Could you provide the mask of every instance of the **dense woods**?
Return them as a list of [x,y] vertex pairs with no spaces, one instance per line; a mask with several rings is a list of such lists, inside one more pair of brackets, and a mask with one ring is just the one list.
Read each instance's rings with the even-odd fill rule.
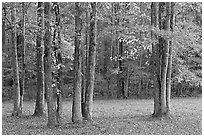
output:
[[82,3],[78,2],[73,3],[49,2],[18,2],[20,3],[3,2],[2,8],[2,100],[14,100],[13,116],[18,116],[22,115],[23,101],[31,100],[35,100],[35,105],[34,116],[42,116],[48,112],[48,120],[47,125],[51,127],[62,124],[62,119],[63,100],[68,99],[72,99],[72,123],[80,123],[84,120],[89,121],[93,120],[93,109],[94,99],[103,99],[154,98],[154,109],[153,116],[158,117],[171,114],[170,100],[172,97],[189,96],[199,96],[202,92],[202,3],[196,2],[181,3],[177,2],[101,2]]

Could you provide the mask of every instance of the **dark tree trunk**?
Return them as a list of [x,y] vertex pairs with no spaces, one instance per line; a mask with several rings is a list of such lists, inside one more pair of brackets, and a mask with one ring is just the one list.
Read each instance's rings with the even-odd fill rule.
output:
[[22,23],[22,53],[23,51],[22,56],[22,71],[21,82],[20,82],[22,86],[21,85],[20,92],[20,108],[22,111],[23,105],[23,97],[25,90],[25,4],[26,3],[22,2],[22,15],[23,13],[22,18],[23,16]]
[[54,49],[54,53],[56,61],[56,66],[60,66],[57,69],[56,75],[55,82],[56,80],[55,87],[56,89],[54,94],[56,94],[56,115],[58,124],[61,124],[62,112],[62,92],[61,88],[62,82],[62,56],[60,50],[59,52],[61,42],[60,33],[60,10],[59,3],[55,2],[53,2],[55,8],[54,9],[56,19],[55,22],[55,31],[53,41]]
[[17,48],[17,42],[16,29],[16,25],[14,25],[16,22],[16,17],[15,19],[16,13],[15,3],[14,3],[12,8],[11,11],[11,19],[13,26],[12,30],[12,34],[11,39],[13,47],[13,76],[14,82],[13,86],[14,94],[14,106],[12,116],[18,116],[22,115],[22,110],[20,106],[20,88],[19,71],[18,61]]
[[81,104],[81,84],[82,80],[81,75],[81,65],[82,61],[81,54],[81,37],[82,23],[80,7],[78,2],[76,2],[75,5],[75,12],[76,10],[75,19],[75,45],[74,62],[74,79],[73,94],[73,98],[72,115],[72,122],[74,123],[78,123],[82,122]]
[[85,117],[83,117],[87,120],[92,120],[93,101],[93,96],[95,72],[95,66],[96,60],[95,62],[96,54],[96,21],[96,2],[92,2],[94,3],[91,3],[91,8],[92,10],[90,14],[90,26],[89,43],[90,44],[89,47],[88,63],[87,70],[87,76],[86,80],[87,80],[86,86],[85,103]]
[[126,75],[124,87],[124,97],[127,98],[128,97],[128,93],[129,81],[129,65],[127,65]]
[[48,121],[47,125],[48,127],[52,127],[57,125],[56,112],[56,106],[54,100],[54,93],[52,87],[52,74],[51,67],[52,63],[51,54],[51,40],[50,23],[51,16],[50,9],[51,11],[51,6],[50,2],[45,2],[44,5],[45,24],[45,34],[44,38],[45,52],[45,73],[47,96],[46,100],[47,98],[48,115]]
[[[167,107],[167,112],[165,113],[169,113],[170,109],[170,104],[171,88],[171,79],[172,63],[172,52],[173,40],[169,41],[169,60],[168,64],[167,77],[167,88],[166,95],[167,99],[166,102],[167,104],[166,103]],[[171,10],[170,17],[170,31],[174,32],[173,31],[174,21],[174,2],[171,2],[171,7],[170,12]]]
[[43,35],[42,33],[43,29],[43,4],[42,2],[38,2],[37,19],[39,29],[38,30],[37,38],[36,42],[37,52],[36,59],[37,57],[37,91],[36,100],[35,111],[33,115],[36,116],[43,116],[45,114],[44,105],[44,94],[45,90],[44,75],[44,57],[43,59],[44,51],[44,47],[42,43]]
[[[158,44],[154,44],[153,42],[152,47],[152,56],[151,60],[152,58],[151,64],[152,74],[152,78],[154,82],[154,86],[155,88],[153,94],[154,92],[154,111],[153,116],[158,114],[156,114],[159,110],[159,94],[158,90],[160,89],[158,89],[157,74],[156,69],[153,68],[157,68],[159,67],[158,62]],[[158,25],[158,7],[157,9],[158,4],[156,2],[152,2],[151,5],[151,24],[153,27],[157,27]],[[151,32],[151,36],[152,40],[156,40],[156,34],[153,32]]]
[[[82,98],[81,102],[82,112],[82,117],[85,117],[85,101],[86,85],[86,79],[87,75],[86,73],[86,69],[88,65],[88,56],[89,40],[89,24],[90,26],[89,19],[89,13],[90,12],[86,11],[86,30],[85,45],[84,50],[82,52],[82,65],[83,63],[82,68],[83,73],[82,80],[82,90],[81,97],[82,95],[81,99]],[[87,2],[87,8],[88,6],[89,2],[88,4]]]
[[2,51],[5,47],[5,37],[6,39],[5,35],[6,37],[5,28],[5,20],[3,16],[2,21]]
[[[168,74],[167,76],[168,71],[169,61],[169,45],[168,40],[160,36],[159,37],[159,42],[158,47],[157,47],[153,45],[153,50],[156,50],[152,53],[156,54],[153,56],[155,56],[154,61],[158,62],[155,68],[157,71],[155,69],[154,73],[155,71],[154,78],[155,76],[155,81],[157,81],[157,88],[154,95],[155,99],[154,111],[153,115],[157,117],[159,116],[163,116],[167,114],[167,90],[167,80]],[[159,22],[159,26],[160,30],[164,30],[168,31],[169,30],[170,12],[170,5],[168,2],[164,3],[165,2],[160,2],[159,5],[158,18]],[[156,12],[154,11],[156,8],[156,6],[152,6],[152,22],[154,26],[157,23],[153,22],[154,21],[155,21]],[[152,5],[154,5],[153,2]],[[159,50],[158,48],[159,46]]]

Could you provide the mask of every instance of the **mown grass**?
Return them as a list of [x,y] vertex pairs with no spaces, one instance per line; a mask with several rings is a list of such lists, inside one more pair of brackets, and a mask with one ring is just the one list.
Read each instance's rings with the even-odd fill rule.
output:
[[95,100],[94,103],[93,115],[94,117],[92,123],[72,124],[71,121],[71,109],[72,101],[63,101],[63,120],[62,126],[50,129],[46,127],[47,121],[47,117],[42,117],[40,118],[31,116],[34,110],[34,102],[25,102],[24,105],[23,112],[24,116],[20,118],[11,117],[13,106],[12,102],[4,102],[2,105],[2,134],[16,135],[16,134],[20,135],[24,134],[28,135],[37,134],[44,135],[44,134],[48,135],[52,134],[59,135],[70,134],[75,135],[92,134],[96,135],[105,134],[105,135],[110,134],[114,135],[115,134],[139,134],[143,135],[160,134],[167,134],[171,135],[175,134],[180,135],[186,134],[185,135],[202,135],[202,98],[177,98],[171,100],[171,113],[170,118],[158,119],[150,117],[153,111],[153,100],[140,100],[136,99],[120,100]]

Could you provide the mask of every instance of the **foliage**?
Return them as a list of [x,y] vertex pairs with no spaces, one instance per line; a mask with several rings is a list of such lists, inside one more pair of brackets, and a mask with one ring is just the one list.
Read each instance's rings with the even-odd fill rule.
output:
[[[138,92],[134,89],[138,88],[137,84],[142,78],[146,81],[151,81],[150,78],[149,64],[152,53],[151,44],[158,42],[151,39],[151,35],[150,31],[154,31],[157,35],[162,36],[168,39],[174,39],[173,50],[173,69],[172,76],[174,89],[178,85],[184,83],[183,85],[201,89],[202,73],[202,25],[202,3],[198,2],[177,2],[175,6],[175,21],[174,32],[161,31],[157,28],[152,27],[150,24],[150,2],[119,2],[119,9],[117,13],[113,13],[113,7],[115,3],[107,2],[97,2],[97,49],[96,76],[95,95],[101,95],[102,90],[106,96],[109,91],[104,87],[107,87],[107,75],[112,83],[116,83],[116,76],[118,72],[114,65],[119,60],[123,60],[125,68],[130,67],[130,79],[129,83],[133,83],[137,88],[129,87],[129,91],[134,92]],[[73,67],[74,37],[74,16],[75,12],[74,3],[60,3],[60,12],[61,22],[60,26],[61,36],[61,43],[59,51],[63,54],[63,63],[59,65],[63,65],[63,77],[71,79]],[[26,5],[26,53],[25,57],[26,67],[26,79],[27,85],[26,95],[29,95],[30,89],[30,85],[35,85],[36,81],[36,45],[35,45],[37,30],[37,20],[36,15],[37,5],[33,2],[28,2]],[[11,96],[12,92],[11,86],[12,82],[9,86],[9,81],[12,81],[11,60],[11,44],[10,39],[11,31],[10,10],[14,4],[5,1],[2,5],[2,18],[6,23],[6,45],[2,49],[2,72],[4,89],[2,95]],[[116,54],[117,48],[115,45],[116,31],[117,31],[119,39],[124,41],[124,53],[122,57],[120,57]],[[21,3],[16,4],[18,12],[16,18],[19,38],[21,33],[22,8]],[[86,20],[86,12],[88,12],[92,9],[85,3],[80,3],[82,15],[82,24],[84,24]],[[104,61],[106,55],[108,59],[107,73],[103,75]],[[52,36],[55,26],[55,16],[53,11],[51,24]],[[82,47],[85,47],[85,32],[86,28],[83,26],[82,33]],[[116,91],[116,84],[112,84],[111,88],[114,94]],[[119,20],[119,24],[115,25],[113,20],[117,17]],[[107,41],[108,45],[108,50],[105,50],[104,45],[104,41]],[[142,53],[142,66],[140,69],[140,57]],[[60,66],[53,66],[53,72]],[[21,51],[21,43],[18,47],[19,51]],[[32,91],[31,95],[35,95],[35,91]],[[63,84],[67,83],[66,79]],[[19,53],[19,57],[21,57],[20,52]],[[140,35],[142,32],[142,38]]]

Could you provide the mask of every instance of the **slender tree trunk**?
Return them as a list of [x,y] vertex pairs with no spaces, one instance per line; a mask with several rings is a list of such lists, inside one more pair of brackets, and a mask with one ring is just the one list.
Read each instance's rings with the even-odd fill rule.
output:
[[[119,32],[118,29],[116,29],[115,34],[115,43],[116,55],[114,56],[117,56],[117,61],[115,66],[120,70],[119,65],[119,57],[118,59],[119,55],[119,35],[118,37]],[[117,2],[113,4],[114,8],[114,23],[115,27],[118,27],[119,25],[119,15],[118,17],[119,9],[119,2]],[[117,77],[117,98],[121,98],[122,92],[122,86],[120,74],[118,74]]]
[[51,38],[50,25],[51,13],[50,15],[51,6],[50,2],[45,2],[44,5],[45,24],[45,34],[44,38],[45,52],[45,74],[47,95],[47,99],[48,115],[48,121],[47,125],[48,127],[52,127],[57,125],[56,112],[56,106],[54,100],[54,95],[52,87],[52,74],[51,67],[52,63],[51,54]]
[[73,98],[72,115],[72,122],[77,123],[83,122],[82,121],[81,104],[81,84],[82,80],[81,75],[81,59],[82,61],[81,54],[81,35],[82,23],[82,19],[79,17],[81,16],[79,4],[77,1],[75,4],[76,15],[75,13],[75,45],[74,62],[74,79],[73,94]]
[[23,38],[22,47],[22,52],[23,50],[22,57],[22,74],[21,83],[22,85],[20,91],[20,108],[22,111],[23,105],[23,97],[25,90],[25,4],[26,3],[22,2],[22,12],[23,16],[22,14],[23,19],[22,20],[22,40]]
[[89,44],[90,44],[89,47],[88,65],[87,68],[87,79],[86,88],[85,111],[85,119],[88,120],[92,120],[93,101],[93,96],[95,73],[95,66],[96,60],[95,62],[96,54],[96,2],[92,2],[94,3],[91,3],[91,8],[92,10],[90,14],[90,27]]
[[2,21],[2,51],[5,47],[5,37],[6,39],[5,35],[6,37],[5,28],[5,20],[3,16]]
[[[154,91],[154,110],[153,117],[158,112],[159,106],[159,97],[158,90],[157,79],[156,75],[157,75],[156,71],[157,70],[153,69],[158,67],[158,56],[157,58],[158,54],[157,51],[158,45],[153,43],[152,46],[152,57],[151,66],[152,72],[152,76],[154,83],[154,88],[155,86]],[[158,15],[157,17],[158,13],[158,10],[157,5],[159,5],[155,2],[152,2],[151,5],[151,25],[155,27],[157,27],[158,23]],[[156,39],[156,35],[152,30],[151,35],[152,40],[155,40]]]
[[22,109],[20,107],[20,89],[19,72],[18,62],[17,47],[17,43],[16,28],[16,24],[15,26],[16,20],[15,18],[16,14],[15,2],[11,10],[11,19],[13,26],[12,30],[12,34],[11,39],[13,47],[13,76],[14,82],[13,86],[14,94],[14,106],[12,116],[20,116],[22,113]]
[[45,114],[44,105],[44,94],[45,90],[44,79],[44,57],[43,59],[44,51],[44,47],[42,43],[43,35],[42,33],[43,29],[43,4],[42,2],[38,2],[37,19],[39,29],[38,30],[37,38],[36,42],[37,52],[36,58],[37,56],[37,91],[36,100],[35,111],[33,115],[36,116],[43,116]]
[[127,65],[126,78],[125,79],[124,92],[124,97],[127,98],[128,97],[128,93],[129,81],[129,65]]
[[[168,64],[167,77],[167,89],[166,93],[167,99],[166,101],[167,105],[167,112],[165,113],[169,113],[170,109],[170,104],[171,88],[171,79],[172,63],[172,52],[173,40],[169,41],[169,60]],[[174,21],[174,2],[171,2],[171,7],[170,12],[171,10],[170,17],[170,31],[174,32],[173,31]]]
[[[143,50],[142,52],[143,48],[142,50],[142,45],[140,45],[140,51],[139,64],[140,69],[142,66]],[[138,92],[138,96],[143,95],[142,93],[141,95],[142,91],[142,79],[140,76],[139,85],[138,90],[139,88]],[[141,35],[143,35],[141,33],[143,32],[140,32],[140,41],[142,37]]]
[[[86,15],[86,30],[85,34],[86,32],[85,43],[85,50],[81,52],[84,54],[82,55],[83,59],[81,60],[83,60],[82,65],[83,63],[82,68],[83,73],[82,82],[82,98],[81,102],[82,110],[82,117],[85,117],[85,101],[86,85],[86,79],[87,75],[86,73],[86,69],[88,65],[88,55],[89,41],[88,43],[89,39],[89,17],[88,13],[89,13],[87,10]],[[88,4],[87,2],[87,8],[88,6],[89,2]]]
[[60,10],[59,3],[56,2],[55,5],[55,10],[56,22],[56,26],[55,31],[56,29],[56,34],[54,41],[55,49],[56,49],[55,53],[55,57],[57,62],[56,63],[59,67],[57,71],[56,85],[57,91],[56,95],[57,97],[57,102],[56,107],[57,105],[56,111],[56,115],[58,124],[61,124],[62,120],[61,122],[62,114],[62,92],[61,88],[62,84],[62,57],[61,52],[57,49],[59,49],[61,44],[60,27]]

